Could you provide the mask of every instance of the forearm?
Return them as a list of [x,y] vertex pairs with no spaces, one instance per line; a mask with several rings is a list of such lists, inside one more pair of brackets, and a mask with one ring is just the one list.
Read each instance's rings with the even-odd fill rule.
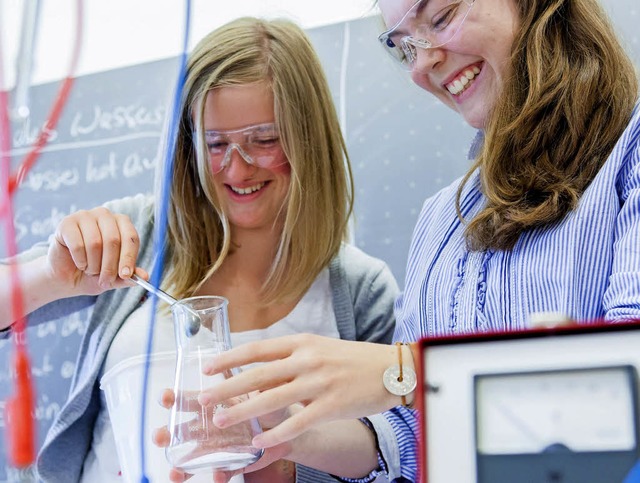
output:
[[[60,284],[56,284],[49,275],[45,256],[17,265],[23,304],[22,309],[23,315],[28,314],[54,300],[67,297],[72,294],[65,294],[61,289]],[[14,281],[11,273],[12,267],[8,265],[0,265],[0,304],[9,310],[0,311],[0,329],[5,329],[15,322],[18,315],[13,313],[12,304]]]
[[302,434],[292,442],[292,450],[287,459],[324,472],[347,478],[359,478],[367,475],[378,466],[375,436],[364,424],[357,420],[342,420],[318,425]]

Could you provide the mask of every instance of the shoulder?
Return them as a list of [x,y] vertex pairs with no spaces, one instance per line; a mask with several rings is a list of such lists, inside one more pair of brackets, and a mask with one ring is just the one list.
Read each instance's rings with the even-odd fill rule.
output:
[[615,146],[606,164],[616,170],[616,187],[620,197],[623,200],[627,199],[630,192],[640,186],[640,103],[634,109],[630,122]]
[[152,195],[141,194],[110,201],[102,205],[114,213],[127,215],[135,223],[142,220],[152,220],[154,207],[154,198]]
[[393,306],[399,291],[398,285],[391,271],[385,262],[364,252],[353,245],[343,244],[339,253],[330,263],[329,270],[334,312],[337,320],[341,338],[351,340],[362,340],[387,343],[391,341],[395,322],[393,314]]
[[356,246],[349,244],[343,244],[337,256],[331,265],[339,265],[341,269],[349,280],[355,280],[370,277],[375,277],[382,273],[390,272],[388,265],[382,260],[366,253]]
[[385,262],[368,254],[361,249],[351,244],[343,243],[340,250],[338,257],[344,261],[348,261],[349,265],[353,267],[359,266],[364,267],[380,267],[385,264]]
[[334,290],[346,286],[352,294],[359,293],[363,290],[377,292],[381,291],[388,292],[393,296],[399,291],[397,282],[388,265],[382,260],[366,253],[357,247],[349,244],[343,244],[338,255],[334,259],[329,266],[331,284]]
[[[458,192],[465,177],[460,177],[425,200],[414,228],[414,237],[420,233],[438,231],[454,223],[461,223],[457,213]],[[480,187],[479,171],[477,168],[465,182],[459,197],[459,206],[463,216],[469,217],[477,207],[483,203],[483,196]]]

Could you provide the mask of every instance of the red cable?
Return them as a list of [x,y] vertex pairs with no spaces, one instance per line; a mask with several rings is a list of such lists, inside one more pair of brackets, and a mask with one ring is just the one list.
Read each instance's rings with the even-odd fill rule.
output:
[[50,133],[54,131],[57,125],[63,109],[68,99],[74,80],[74,76],[79,59],[82,33],[83,0],[77,0],[76,5],[76,40],[68,73],[61,86],[49,115],[32,148],[18,168],[16,173],[11,176],[9,182],[9,191],[12,195],[24,179],[26,175],[35,164],[43,148],[49,139]]
[[41,151],[48,141],[51,132],[55,130],[65,104],[67,100],[73,84],[74,78],[69,77],[65,78],[57,96],[55,103],[43,128],[40,132],[32,148],[18,168],[16,173],[11,175],[9,182],[9,191],[12,195],[24,179],[26,175],[35,164],[41,153]]
[[[31,367],[26,347],[24,303],[17,264],[10,264],[11,282],[11,313],[16,321],[13,326],[14,336],[15,354],[13,362],[15,370],[15,393],[6,403],[6,422],[8,443],[8,454],[11,464],[19,468],[27,467],[35,462],[35,424],[32,414],[35,406]],[[0,217],[4,217],[7,248],[7,256],[11,258],[17,254],[17,245],[13,220],[12,195],[37,160],[58,122],[69,95],[73,82],[73,78],[79,58],[82,31],[83,1],[77,0],[76,41],[68,74],[61,86],[48,118],[33,147],[19,167],[15,175],[11,176],[11,129],[8,113],[8,96],[6,91],[0,91],[0,143],[2,166],[0,166]],[[0,51],[0,86],[3,85],[2,65],[2,56]]]

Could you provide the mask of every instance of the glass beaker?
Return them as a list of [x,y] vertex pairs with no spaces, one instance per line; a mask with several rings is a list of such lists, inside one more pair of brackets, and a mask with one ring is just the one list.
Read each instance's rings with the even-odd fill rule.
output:
[[262,431],[256,418],[222,429],[215,426],[211,420],[218,408],[231,406],[247,398],[233,398],[215,406],[202,406],[197,399],[201,392],[234,375],[239,370],[234,370],[212,376],[203,375],[202,369],[206,361],[231,348],[227,307],[227,299],[216,296],[201,296],[181,300],[172,307],[177,353],[174,390],[175,402],[171,410],[169,431],[171,436],[169,445],[166,449],[166,457],[171,465],[192,474],[216,470],[231,471],[245,467],[261,457],[263,450],[254,447],[251,443],[253,437]]

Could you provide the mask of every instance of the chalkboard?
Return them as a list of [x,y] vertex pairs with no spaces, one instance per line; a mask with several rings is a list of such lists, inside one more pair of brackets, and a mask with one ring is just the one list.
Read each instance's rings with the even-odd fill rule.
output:
[[[407,252],[413,226],[424,199],[463,174],[468,166],[467,151],[474,132],[453,112],[412,84],[406,73],[395,67],[377,44],[378,19],[364,18],[309,30],[309,34],[325,68],[342,123],[354,171],[356,198],[353,242],[369,253],[387,261],[402,287]],[[64,216],[79,209],[91,208],[111,199],[152,190],[154,171],[161,159],[158,149],[162,128],[178,67],[177,58],[159,61],[81,77],[77,79],[66,109],[57,128],[38,163],[23,182],[15,198],[15,221],[19,246],[23,249],[47,238]],[[64,322],[54,322],[28,329],[27,335],[37,393],[35,414],[40,445],[51,422],[66,399],[80,338],[85,328],[87,313],[79,313]],[[59,84],[53,83],[31,88],[32,115],[27,123],[14,126],[12,158],[15,167],[20,163],[44,120]],[[636,61],[640,60],[640,48],[636,31],[638,20],[637,0],[608,0],[615,18],[621,26]],[[0,482],[17,481],[17,472],[6,464],[4,424],[5,399],[13,392],[11,376],[5,368],[0,375]],[[12,349],[11,341],[0,341],[0,367],[8,367]],[[0,233],[0,256],[4,256],[4,233]]]
[[[78,78],[62,117],[36,166],[29,172],[14,198],[14,213],[16,236],[20,249],[25,249],[39,241],[46,240],[64,216],[79,209],[91,208],[111,199],[152,190],[154,171],[159,159],[158,147],[168,103],[177,72],[177,59],[171,59]],[[37,395],[35,415],[38,425],[38,441],[41,446],[48,428],[66,398],[76,359],[78,346],[87,321],[87,311],[78,313],[62,322],[52,322],[28,329],[27,337]],[[45,121],[59,84],[54,83],[31,88],[30,99],[32,114],[28,120],[12,126],[12,163],[15,167],[21,162]],[[3,450],[0,454],[0,481],[17,481],[17,474],[6,463],[4,424],[5,400],[13,391],[10,372],[3,370],[0,374],[0,430]],[[0,364],[6,369],[13,353],[12,341],[0,339]],[[6,250],[4,231],[0,236],[0,248]]]

